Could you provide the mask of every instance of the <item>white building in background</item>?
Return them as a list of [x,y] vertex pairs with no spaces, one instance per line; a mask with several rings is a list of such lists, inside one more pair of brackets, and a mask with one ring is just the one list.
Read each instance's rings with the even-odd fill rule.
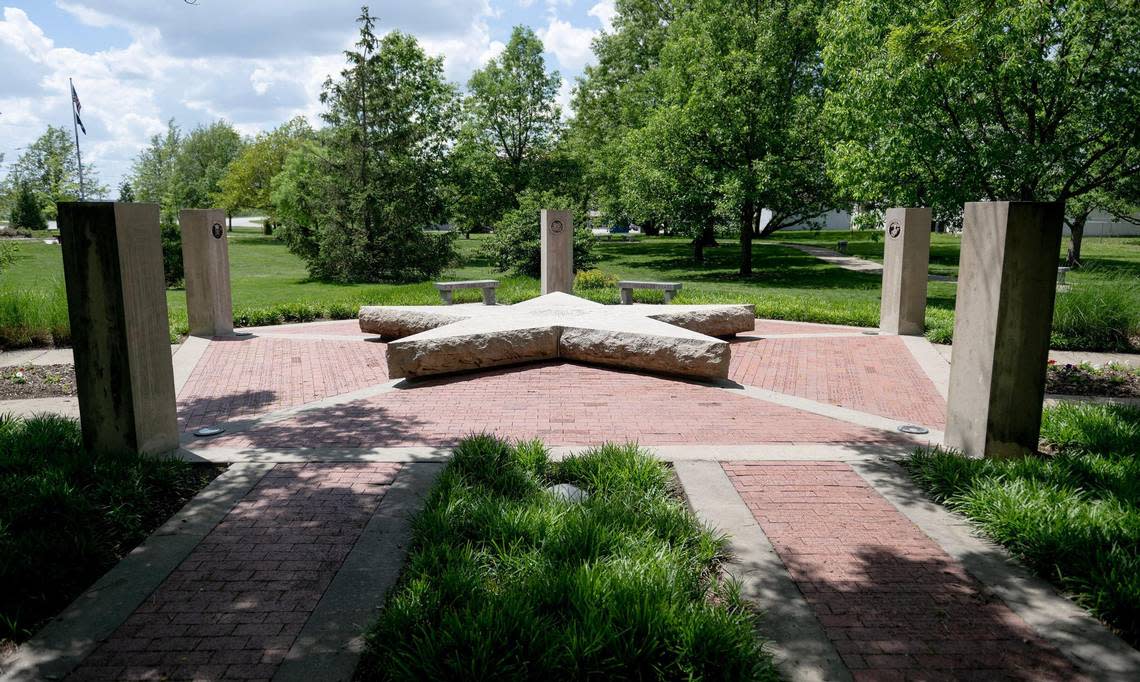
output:
[[[1113,219],[1113,216],[1103,211],[1094,211],[1090,216],[1086,224],[1084,235],[1089,237],[1106,236],[1140,236],[1140,224]],[[833,210],[824,215],[796,226],[783,229],[792,231],[814,229],[833,230],[845,230],[852,229],[851,212],[843,210]],[[767,209],[763,209],[760,223],[762,228],[771,218],[771,212]],[[1140,212],[1132,216],[1134,220],[1140,221]],[[1066,226],[1064,232],[1067,236],[1069,231]]]

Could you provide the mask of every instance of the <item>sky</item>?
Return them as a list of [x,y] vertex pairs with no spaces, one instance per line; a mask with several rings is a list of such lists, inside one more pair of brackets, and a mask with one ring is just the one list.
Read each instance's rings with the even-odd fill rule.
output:
[[611,24],[615,0],[249,0],[143,0],[0,0],[0,154],[5,155],[1,176],[18,157],[22,147],[34,141],[48,125],[72,126],[67,78],[74,79],[87,135],[79,134],[84,161],[95,163],[100,181],[113,189],[128,174],[137,152],[173,118],[183,131],[224,118],[245,135],[253,135],[300,114],[319,126],[321,84],[344,67],[343,51],[354,43],[360,6],[368,3],[382,33],[395,29],[415,35],[428,53],[444,57],[445,77],[463,87],[472,72],[501,51],[514,25],[530,25],[544,42],[548,69],[557,69],[564,80],[558,98],[566,111],[574,79],[592,59],[591,39]]

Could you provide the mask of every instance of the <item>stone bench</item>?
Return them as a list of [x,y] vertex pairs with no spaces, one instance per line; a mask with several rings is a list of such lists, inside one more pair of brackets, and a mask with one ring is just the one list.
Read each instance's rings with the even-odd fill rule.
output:
[[619,281],[618,286],[620,290],[621,304],[629,305],[633,303],[633,289],[662,290],[665,303],[670,303],[676,293],[682,289],[682,283],[655,282],[637,281]]
[[1057,268],[1057,278],[1056,283],[1059,285],[1066,285],[1066,275],[1070,268],[1062,266]]
[[444,282],[436,282],[435,286],[440,293],[442,300],[445,305],[451,305],[453,301],[453,291],[461,289],[482,289],[483,304],[488,305],[496,305],[496,289],[499,285],[499,281],[495,280],[472,280],[470,281]]

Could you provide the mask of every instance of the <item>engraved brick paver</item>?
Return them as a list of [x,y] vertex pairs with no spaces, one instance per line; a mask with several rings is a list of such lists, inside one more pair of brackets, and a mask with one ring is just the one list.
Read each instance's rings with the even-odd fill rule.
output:
[[344,341],[257,337],[240,337],[231,339],[215,339],[205,352],[179,395],[179,420],[184,431],[227,418],[245,417],[303,404],[387,381],[385,345],[346,337]]
[[940,428],[945,424],[945,401],[899,337],[893,336],[829,338],[773,338],[758,340],[740,340],[733,343],[730,378],[740,383],[877,415]]
[[453,444],[466,435],[485,431],[511,438],[541,438],[551,445],[578,445],[612,441],[635,441],[648,445],[708,443],[729,444],[784,442],[837,442],[872,444],[888,442],[889,434],[737,394],[703,384],[563,362],[551,362],[428,380],[360,401],[300,414],[288,420],[260,425],[253,429],[200,442],[196,446],[291,448],[306,446],[377,447]]
[[844,463],[832,462],[723,463],[724,469],[774,547],[856,680],[1084,680],[1058,651],[1044,642],[1016,615]]
[[392,483],[401,465],[386,463],[357,464],[278,464],[240,501],[142,605],[69,676],[68,680],[269,680]]

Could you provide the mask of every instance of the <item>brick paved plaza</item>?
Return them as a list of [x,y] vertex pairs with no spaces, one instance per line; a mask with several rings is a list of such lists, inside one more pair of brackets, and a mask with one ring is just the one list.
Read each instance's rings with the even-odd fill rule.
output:
[[[389,382],[385,368],[385,346],[349,320],[253,329],[250,336],[213,340],[205,347],[177,397],[184,447],[216,462],[264,462],[214,524],[119,625],[97,640],[68,676],[69,680],[298,679],[295,664],[310,650],[305,628],[321,632],[324,601],[334,599],[332,585],[361,550],[370,521],[397,514],[388,501],[402,478],[423,470],[417,453],[453,445],[466,435],[484,431],[515,439],[541,438],[552,448],[631,440],[686,459],[711,460],[762,531],[803,603],[808,606],[845,675],[857,680],[962,679],[1075,680],[1085,677],[1058,645],[1041,635],[850,465],[852,459],[883,462],[925,442],[897,433],[899,423],[922,424],[938,437],[947,412],[938,377],[899,337],[870,335],[849,327],[763,321],[733,342],[729,382],[705,383],[564,362],[546,362],[422,380]],[[224,435],[196,440],[190,433],[204,425],[221,425]],[[730,447],[732,455],[709,454]]]

